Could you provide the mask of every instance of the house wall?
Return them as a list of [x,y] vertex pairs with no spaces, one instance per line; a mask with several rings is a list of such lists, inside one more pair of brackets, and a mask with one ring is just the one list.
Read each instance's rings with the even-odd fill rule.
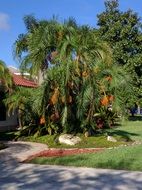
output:
[[11,116],[6,115],[6,120],[4,121],[0,121],[0,132],[4,131],[8,131],[16,129],[18,125],[17,113],[15,112],[16,113],[9,115]]

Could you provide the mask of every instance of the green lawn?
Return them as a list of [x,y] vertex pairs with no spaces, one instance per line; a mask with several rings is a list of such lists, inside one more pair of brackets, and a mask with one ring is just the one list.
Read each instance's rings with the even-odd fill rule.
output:
[[[142,117],[138,117],[137,121],[136,119],[135,119],[131,121],[128,121],[122,122],[122,127],[120,127],[116,130],[119,130],[129,135],[130,138],[137,141],[138,139],[138,141],[142,141],[142,121],[141,119]],[[136,116],[135,118],[137,118]]]
[[[36,137],[32,136],[24,138],[23,140],[35,142],[43,143],[47,144],[49,148],[93,148],[114,147],[124,144],[126,144],[126,142],[120,140],[119,142],[111,142],[107,141],[107,137],[105,135],[101,135],[85,138],[87,137],[83,137],[85,136],[80,134],[78,136],[83,140],[78,144],[73,146],[69,145],[61,144],[55,142],[55,137],[54,135],[52,136],[47,135],[39,137]],[[120,139],[120,137],[121,136],[117,135],[117,138]],[[130,143],[132,142],[127,142],[127,144]]]
[[[103,152],[85,154],[75,155],[62,157],[46,158],[45,157],[41,158],[37,158],[33,160],[32,159],[32,163],[43,164],[61,165],[72,166],[77,166],[77,167],[81,166],[85,167],[102,168],[118,169],[131,170],[137,170],[142,171],[142,145],[134,145],[136,146],[123,147],[119,147],[112,149],[107,149]],[[126,136],[136,141],[141,141],[142,143],[142,121],[140,120],[128,121],[122,122],[122,127],[117,127],[114,131],[113,129],[109,130],[110,133],[114,135],[119,135]]]
[[36,158],[32,160],[32,163],[40,164],[59,165],[70,166],[83,167],[102,168],[116,169],[131,170],[137,170],[142,171],[142,145],[136,145],[138,146],[128,147],[121,147],[109,150],[105,150],[104,152],[93,153],[76,155],[62,157],[46,158],[45,157],[41,158]]

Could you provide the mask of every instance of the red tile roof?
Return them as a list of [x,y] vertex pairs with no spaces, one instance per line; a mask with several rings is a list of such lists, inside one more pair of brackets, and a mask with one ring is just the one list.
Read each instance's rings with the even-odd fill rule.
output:
[[20,75],[13,74],[13,80],[15,85],[20,86],[30,87],[35,88],[39,86],[33,81],[27,79]]

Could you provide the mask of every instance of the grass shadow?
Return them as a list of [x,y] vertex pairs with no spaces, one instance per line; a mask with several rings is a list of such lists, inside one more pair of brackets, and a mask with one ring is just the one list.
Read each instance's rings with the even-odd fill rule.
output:
[[125,131],[121,130],[116,130],[108,132],[113,135],[116,134],[116,135],[125,136],[139,136],[139,134]]
[[142,121],[142,115],[138,115],[134,116],[129,116],[128,120],[131,121]]

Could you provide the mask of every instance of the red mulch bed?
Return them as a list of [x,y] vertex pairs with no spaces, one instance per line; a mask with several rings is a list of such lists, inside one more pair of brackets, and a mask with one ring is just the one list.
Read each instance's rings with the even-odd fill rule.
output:
[[39,157],[58,157],[72,155],[80,154],[85,153],[96,153],[104,150],[106,148],[85,148],[83,149],[76,148],[72,149],[51,149],[43,151],[40,152],[36,154],[29,157],[26,161],[27,162],[28,162],[34,158]]

